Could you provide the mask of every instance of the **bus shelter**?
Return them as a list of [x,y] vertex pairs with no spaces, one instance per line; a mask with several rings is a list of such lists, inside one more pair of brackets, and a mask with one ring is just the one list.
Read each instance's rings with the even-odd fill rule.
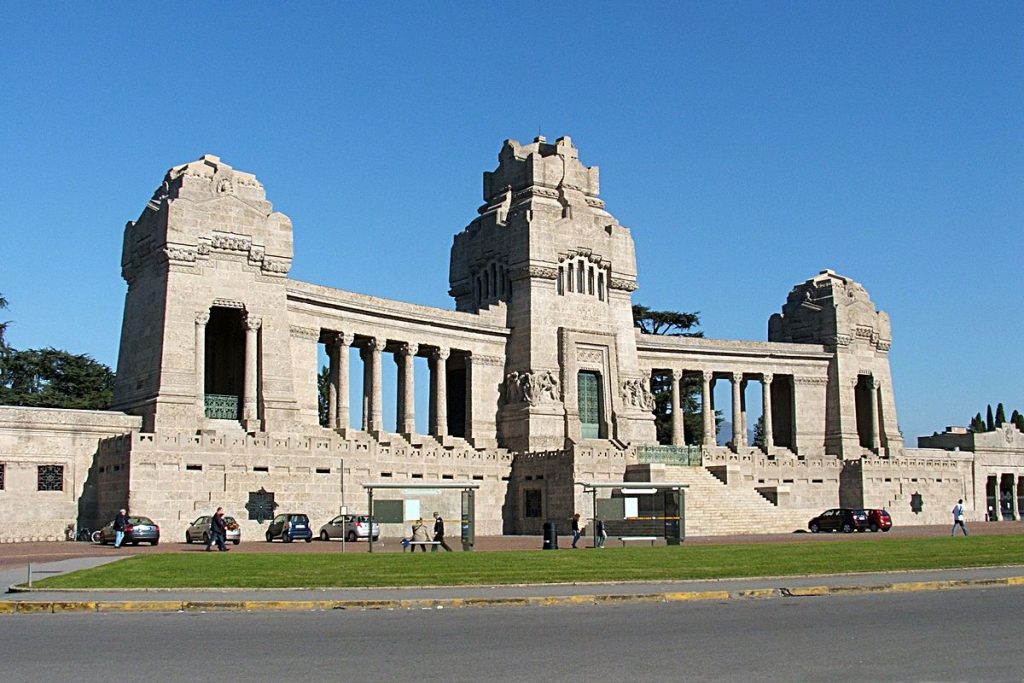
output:
[[[363,483],[362,487],[367,491],[368,501],[368,513],[371,523],[405,523],[407,502],[404,497],[411,494],[430,495],[446,490],[461,490],[459,526],[462,546],[464,551],[471,551],[475,543],[475,491],[480,488],[480,482],[444,480],[440,481],[426,481],[418,480],[414,482],[387,482]],[[398,491],[402,497],[375,500],[375,491]],[[369,538],[369,552],[373,553],[373,539],[371,534]],[[375,503],[378,508],[375,518]]]
[[[647,506],[645,518],[659,526],[668,545],[677,545],[685,540],[685,494],[688,484],[679,482],[576,481],[575,485],[583,487],[583,492],[593,494],[593,518],[591,526],[595,544],[597,543],[597,520],[604,520],[607,527],[609,520],[625,520],[631,516],[639,517],[639,510],[628,510],[630,501],[646,497]],[[606,490],[610,496],[599,499],[598,493]]]

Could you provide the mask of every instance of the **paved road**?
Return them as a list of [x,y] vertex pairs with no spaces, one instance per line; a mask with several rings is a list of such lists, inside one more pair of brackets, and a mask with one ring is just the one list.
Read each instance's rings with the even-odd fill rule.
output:
[[816,597],[757,601],[501,608],[484,610],[335,611],[250,614],[232,613],[18,615],[0,620],[0,680],[11,683],[23,681],[180,681],[189,677],[202,681],[359,680],[417,681],[741,681],[1021,681],[1024,670],[1024,650],[1018,646],[1024,587],[925,593]]

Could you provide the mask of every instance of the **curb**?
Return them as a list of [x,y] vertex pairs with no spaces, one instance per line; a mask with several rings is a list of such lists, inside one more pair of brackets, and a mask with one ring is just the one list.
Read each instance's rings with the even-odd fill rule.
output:
[[928,592],[963,589],[1024,586],[1024,575],[1006,578],[909,582],[859,586],[813,586],[793,588],[773,588],[730,591],[695,591],[599,595],[595,594],[539,597],[389,599],[375,600],[248,600],[225,601],[181,600],[136,600],[0,601],[0,615],[45,613],[170,612],[204,613],[219,612],[441,609],[493,607],[590,605],[620,603],[670,603],[700,601],[750,600],[880,593]]

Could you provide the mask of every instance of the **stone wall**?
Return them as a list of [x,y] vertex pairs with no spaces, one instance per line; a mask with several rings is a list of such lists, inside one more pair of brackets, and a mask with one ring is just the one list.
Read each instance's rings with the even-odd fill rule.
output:
[[[91,469],[102,439],[139,429],[142,419],[115,412],[52,409],[0,406],[0,463],[4,470],[3,485],[0,491],[0,517],[5,521],[0,530],[0,542],[66,539],[68,526],[93,526],[92,512],[98,493],[94,486]],[[61,467],[60,490],[39,491],[39,469],[43,465]]]

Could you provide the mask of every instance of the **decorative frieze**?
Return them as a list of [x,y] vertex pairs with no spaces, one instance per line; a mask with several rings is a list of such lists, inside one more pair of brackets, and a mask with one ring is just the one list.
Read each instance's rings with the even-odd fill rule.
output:
[[626,405],[631,406],[644,411],[653,411],[655,407],[655,400],[653,395],[648,386],[648,380],[640,378],[630,378],[622,381],[621,386],[621,396],[623,401]]
[[547,370],[538,372],[526,371],[514,371],[506,375],[503,385],[503,400],[507,406],[522,403],[533,405],[544,403],[560,402],[559,391],[560,382],[552,371]]
[[638,290],[638,285],[635,280],[632,280],[620,278],[609,278],[609,289],[631,292]]
[[292,338],[303,339],[310,341],[318,341],[320,337],[320,330],[317,328],[311,328],[293,325],[289,329],[290,335]]

